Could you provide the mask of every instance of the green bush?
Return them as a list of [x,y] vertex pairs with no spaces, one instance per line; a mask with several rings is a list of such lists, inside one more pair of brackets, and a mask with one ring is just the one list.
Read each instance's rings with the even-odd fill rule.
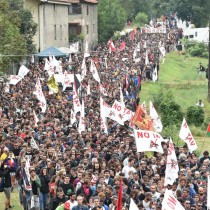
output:
[[204,111],[201,107],[197,106],[191,106],[189,107],[188,107],[186,115],[186,117],[188,124],[193,124],[198,127],[202,126],[202,125],[204,122]]
[[181,124],[183,118],[183,114],[180,106],[175,102],[173,94],[171,90],[165,90],[167,91],[162,90],[156,94],[153,94],[153,104],[154,106],[158,111],[161,116],[161,120],[163,124],[164,127],[167,127],[175,125]]
[[207,52],[203,52],[201,56],[201,57],[208,58],[209,57],[209,53]]
[[190,54],[192,56],[196,56],[208,58],[207,45],[205,43],[196,41],[186,40],[188,39],[184,39],[182,40],[185,47],[186,52]]
[[159,112],[161,113],[161,117],[163,125],[163,126],[167,126],[180,124],[183,118],[183,114],[180,105],[179,105],[173,100],[165,100],[163,101],[162,101],[159,107]]
[[149,21],[148,16],[148,15],[144,13],[139,12],[136,16],[134,20],[134,24],[137,24],[139,26],[143,26],[148,23],[148,19]]
[[191,55],[192,56],[200,56],[201,57],[203,53],[203,49],[201,48],[199,48],[196,44],[196,46],[189,48],[189,52]]

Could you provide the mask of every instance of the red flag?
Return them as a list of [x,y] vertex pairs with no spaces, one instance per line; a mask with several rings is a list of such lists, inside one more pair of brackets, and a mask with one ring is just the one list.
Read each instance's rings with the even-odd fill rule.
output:
[[121,178],[120,183],[120,185],[118,193],[118,199],[117,206],[116,210],[121,210],[122,206],[122,193],[123,195],[122,190],[122,186],[123,182]]
[[116,49],[112,40],[113,39],[110,39],[109,44],[110,53],[111,52],[115,52],[116,50]]
[[209,122],[207,129],[207,136],[210,136],[210,124]]
[[134,116],[132,120],[132,123],[139,127],[140,129],[145,130],[153,130],[152,123],[152,121],[148,115],[143,109],[140,105],[138,105]]
[[118,49],[118,51],[121,51],[125,49],[126,45],[127,44],[123,41]]
[[126,90],[128,90],[129,86],[129,84],[128,80],[127,75],[125,75],[125,79],[124,82]]
[[134,40],[135,33],[134,29],[131,33],[131,40]]
[[99,64],[98,59],[97,57],[94,57],[94,62],[96,67],[99,68]]

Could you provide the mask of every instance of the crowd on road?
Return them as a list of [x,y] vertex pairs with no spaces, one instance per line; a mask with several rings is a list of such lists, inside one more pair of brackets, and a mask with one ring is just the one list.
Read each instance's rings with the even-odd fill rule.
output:
[[[100,84],[94,80],[89,72],[91,60],[93,60],[98,71],[101,83],[108,95],[103,97],[107,104],[112,105],[115,99],[120,101],[120,85],[124,98],[125,106],[134,112],[140,101],[139,94],[141,88],[142,80],[152,80],[155,69],[159,70],[159,64],[160,56],[164,54],[159,50],[162,46],[167,52],[167,46],[176,42],[176,33],[173,28],[173,36],[166,36],[166,34],[148,34],[137,31],[130,33],[113,42],[118,50],[123,42],[127,43],[124,49],[109,53],[109,45],[100,45],[86,58],[87,74],[80,84],[80,90],[81,96],[85,103],[85,124],[86,130],[81,133],[77,132],[80,116],[79,111],[76,115],[76,122],[71,124],[71,109],[73,109],[73,95],[71,89],[61,90],[56,94],[49,94],[47,83],[49,78],[48,74],[44,69],[44,62],[30,64],[28,74],[16,85],[9,85],[9,90],[5,91],[5,82],[0,83],[0,118],[0,178],[0,191],[4,192],[6,197],[5,209],[9,209],[14,205],[11,192],[18,186],[19,200],[24,210],[34,209],[44,210],[48,209],[53,210],[59,209],[72,210],[117,210],[119,182],[123,180],[122,210],[128,210],[131,197],[140,210],[157,210],[161,208],[165,190],[169,188],[186,210],[206,210],[207,177],[209,173],[210,157],[206,150],[201,159],[195,153],[190,153],[186,147],[175,147],[180,169],[177,181],[172,185],[164,186],[164,182],[167,152],[167,143],[163,143],[164,154],[155,153],[151,156],[145,152],[137,153],[135,142],[128,121],[123,126],[112,120],[108,119],[108,134],[101,130],[100,123]],[[63,70],[70,74],[81,74],[82,54],[74,54],[70,62],[63,60]],[[40,109],[37,97],[33,94],[37,78],[41,78],[42,90],[47,102],[47,109],[45,113]],[[40,122],[35,123],[33,111],[37,116]],[[39,148],[32,146],[32,138]],[[89,85],[91,94],[86,93]]]

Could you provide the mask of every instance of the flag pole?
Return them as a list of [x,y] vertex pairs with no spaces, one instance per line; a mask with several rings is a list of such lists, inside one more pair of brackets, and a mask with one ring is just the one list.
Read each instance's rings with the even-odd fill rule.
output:
[[202,144],[202,145],[200,152],[200,156],[202,154],[202,150],[205,142],[206,140],[206,138],[204,138],[204,140]]

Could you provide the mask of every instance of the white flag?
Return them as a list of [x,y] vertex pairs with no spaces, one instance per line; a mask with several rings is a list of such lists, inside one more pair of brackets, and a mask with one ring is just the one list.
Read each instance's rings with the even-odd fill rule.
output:
[[163,140],[162,136],[158,133],[150,131],[142,130],[135,130],[134,128],[134,134],[137,150],[137,152],[153,151],[156,152],[163,153],[163,149],[161,143]]
[[188,146],[190,152],[192,152],[198,148],[196,143],[193,137],[189,128],[185,119],[184,117],[179,134],[179,136]]
[[133,59],[134,61],[137,55],[137,51],[135,47],[133,54]]
[[162,204],[162,210],[185,210],[184,208],[177,199],[173,196],[172,192],[170,192],[167,188],[164,195],[164,198]]
[[90,85],[88,83],[87,88],[87,95],[90,95],[91,94],[90,89]]
[[31,59],[31,63],[34,63],[35,62],[34,55],[32,55]]
[[149,63],[148,53],[146,49],[145,61],[145,65],[148,65]]
[[48,71],[50,67],[50,63],[46,57],[45,62],[44,70]]
[[73,86],[73,103],[74,111],[75,115],[77,112],[81,112],[82,107],[80,102],[76,89],[74,84]]
[[72,78],[72,74],[67,74],[67,71],[65,71],[64,74],[64,80],[62,84],[63,84],[63,91],[65,91],[66,87],[72,87],[72,81],[73,83]]
[[55,67],[59,66],[59,62],[58,61],[55,57],[54,54],[52,58],[52,63],[54,67]]
[[111,106],[106,103],[103,99],[104,98],[100,97],[100,106],[102,111],[103,109],[103,112],[101,112],[101,116],[106,117],[108,117],[110,113]]
[[71,108],[71,115],[70,119],[71,121],[71,125],[73,125],[76,121],[76,117],[74,112]]
[[72,62],[71,52],[69,55],[69,63],[73,63]]
[[141,107],[146,114],[147,114],[146,105],[145,101],[144,100],[141,106]]
[[163,128],[163,126],[159,116],[154,107],[152,102],[150,100],[150,116],[152,120],[153,124],[154,127],[156,132],[161,132]]
[[102,85],[103,84],[99,84],[99,88],[101,93],[106,96],[108,96],[108,94],[106,90]]
[[163,57],[165,57],[166,53],[165,47],[163,46],[162,45],[159,49],[162,54]]
[[119,89],[120,93],[120,99],[121,103],[125,106],[124,101],[124,97],[122,91],[122,87],[120,85]]
[[38,97],[37,98],[40,102],[39,104],[42,110],[42,112],[45,112],[46,110],[47,105],[45,97],[42,91],[41,82],[40,84],[40,80],[41,79],[37,78],[37,83],[36,81],[35,89],[33,93],[34,94]]
[[87,73],[87,70],[85,58],[84,56],[82,63],[81,70],[81,81],[84,79]]
[[5,92],[5,93],[9,93],[10,91],[10,86],[8,82],[7,82],[5,86],[5,90],[4,88]]
[[14,85],[15,85],[22,80],[22,77],[17,75],[10,75],[9,84]]
[[92,73],[93,77],[96,81],[100,83],[100,78],[98,74],[98,72],[93,60],[91,58],[91,63],[90,70]]
[[22,64],[19,70],[18,75],[19,76],[23,78],[25,77],[25,76],[29,71],[30,70],[23,65]]
[[90,56],[88,42],[86,38],[85,43],[85,51],[84,56],[85,58]]
[[108,129],[107,124],[106,115],[104,111],[106,108],[104,108],[103,100],[100,96],[100,116],[101,130],[104,131],[107,135],[108,133]]
[[157,71],[157,65],[156,65],[154,70],[152,74],[152,78],[153,82],[156,82],[158,78]]
[[131,197],[130,202],[129,210],[139,210],[139,209]]
[[34,110],[33,109],[34,121],[35,126],[37,126],[37,124],[39,121],[39,120]]
[[62,74],[63,73],[62,68],[62,63],[59,59],[58,64],[60,65],[56,66],[56,71],[60,74]]
[[171,138],[170,137],[169,143],[167,159],[165,174],[165,184],[164,184],[166,187],[169,183],[169,185],[173,185],[173,184],[176,180],[178,178],[178,174],[179,168],[175,152],[174,146]]
[[31,143],[31,148],[38,150],[39,150],[39,147],[37,145],[35,140],[33,139],[35,138],[31,138],[31,142],[30,145]]
[[208,210],[210,210],[210,176],[208,176],[208,178],[207,185],[208,183],[207,190],[207,206]]
[[107,57],[104,58],[105,62],[105,68],[107,69],[108,68],[107,63]]
[[138,42],[136,49],[136,51],[140,52],[141,51],[140,42]]
[[123,123],[128,120],[129,120],[133,117],[135,113],[125,107],[125,105],[121,103],[116,100],[115,101],[113,105],[112,104],[112,109],[120,119],[117,120],[118,123],[118,121]]
[[84,105],[84,101],[82,101],[82,107],[80,115],[79,126],[78,131],[81,135],[82,131],[85,131],[85,114]]
[[145,40],[144,45],[145,50],[147,47],[147,42]]

